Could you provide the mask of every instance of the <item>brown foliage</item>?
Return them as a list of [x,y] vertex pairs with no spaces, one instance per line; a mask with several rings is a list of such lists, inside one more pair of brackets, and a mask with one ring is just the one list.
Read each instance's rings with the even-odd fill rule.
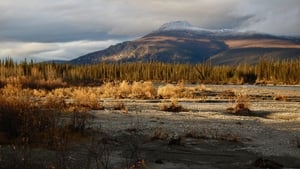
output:
[[236,97],[235,101],[235,105],[232,107],[227,108],[227,112],[230,113],[237,115],[251,115],[251,112],[249,108],[249,100],[247,95],[245,94],[238,94]]
[[173,100],[175,99],[171,100],[171,103],[169,104],[164,103],[160,105],[160,110],[164,111],[173,112],[177,112],[186,111],[186,109],[185,109],[180,105],[178,104],[177,100]]

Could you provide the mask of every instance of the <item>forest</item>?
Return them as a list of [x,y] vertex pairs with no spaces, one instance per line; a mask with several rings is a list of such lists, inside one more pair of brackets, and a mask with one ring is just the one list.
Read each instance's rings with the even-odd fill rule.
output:
[[257,65],[240,64],[236,66],[220,65],[214,65],[210,62],[195,64],[166,63],[158,62],[136,63],[103,63],[87,65],[77,65],[50,63],[35,63],[32,61],[24,61],[17,63],[8,58],[0,61],[0,86],[4,86],[8,83],[21,83],[24,87],[33,88],[53,88],[71,85],[99,85],[104,82],[113,81],[147,81],[173,83],[181,82],[192,83],[215,84],[286,84],[291,85],[300,83],[300,59],[294,60],[260,60]]

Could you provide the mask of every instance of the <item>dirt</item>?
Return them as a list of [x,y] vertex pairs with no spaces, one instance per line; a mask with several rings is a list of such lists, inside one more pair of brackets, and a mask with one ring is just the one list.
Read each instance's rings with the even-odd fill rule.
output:
[[[50,161],[59,162],[58,166],[67,166],[71,168],[120,168],[179,169],[196,169],[200,168],[211,169],[244,168],[248,169],[263,168],[291,168],[295,169],[300,167],[300,86],[276,86],[208,85],[205,91],[197,92],[195,98],[190,98],[170,99],[154,99],[150,100],[132,99],[115,99],[111,98],[101,99],[104,110],[93,110],[89,112],[94,118],[89,122],[84,135],[91,136],[69,144],[69,149],[58,151],[36,149],[30,153],[32,158],[36,156],[48,166],[54,165]],[[18,152],[18,148],[2,147],[1,151],[5,151],[6,156],[0,156],[0,160],[11,159],[9,155],[15,158],[19,156],[22,151]],[[236,106],[239,95],[243,96],[242,107],[248,110],[243,113],[237,113],[227,110]],[[182,106],[182,111],[176,112],[160,110],[162,105]],[[115,105],[122,105],[117,110]],[[14,166],[12,161],[10,165]],[[13,152],[9,152],[12,148]]]
[[[300,168],[300,153],[299,144],[300,134],[300,87],[286,88],[282,87],[225,86],[208,86],[212,92],[208,92],[206,97],[199,99],[178,99],[178,103],[187,111],[181,112],[172,112],[160,111],[159,106],[168,102],[170,100],[139,100],[125,99],[121,100],[109,99],[103,99],[104,110],[90,111],[96,117],[91,125],[108,134],[115,145],[111,153],[110,160],[112,168],[124,168],[124,162],[127,158],[127,167],[132,166],[136,161],[139,168],[176,168],[180,169],[187,168],[287,168]],[[226,109],[234,104],[234,98],[229,97],[225,98],[221,97],[221,93],[229,90],[238,93],[246,93],[248,97],[249,111],[249,115],[237,115],[227,112]],[[111,106],[116,102],[122,102],[125,106],[127,111],[115,110]],[[283,100],[274,99],[279,96],[285,96]],[[130,158],[125,156],[129,154],[136,154]],[[134,148],[125,153],[129,146]]]

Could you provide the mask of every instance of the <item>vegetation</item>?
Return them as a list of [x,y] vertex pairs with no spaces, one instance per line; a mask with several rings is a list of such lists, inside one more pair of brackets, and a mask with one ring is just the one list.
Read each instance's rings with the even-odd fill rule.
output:
[[[111,98],[120,99],[124,98],[137,99],[170,99],[172,102],[162,102],[159,110],[174,112],[187,111],[177,102],[177,98],[189,98],[204,97],[200,94],[208,90],[202,85],[185,86],[183,82],[196,83],[212,83],[221,84],[230,83],[234,84],[253,83],[269,83],[300,84],[300,60],[288,61],[267,61],[261,60],[258,65],[214,66],[209,63],[197,64],[171,64],[155,62],[143,63],[102,63],[95,65],[83,65],[77,66],[65,64],[41,63],[26,62],[16,63],[9,59],[0,62],[0,164],[0,168],[75,168],[77,156],[72,156],[69,147],[83,139],[87,141],[92,138],[86,152],[87,160],[86,168],[112,168],[110,158],[114,145],[120,144],[100,131],[99,136],[91,136],[89,132],[97,132],[90,128],[94,117],[89,110],[100,110],[107,109],[103,104],[103,98]],[[137,134],[134,138],[128,142],[129,149],[124,152],[128,157],[127,168],[133,168],[139,166],[145,166],[145,162],[140,156],[141,135]],[[233,114],[242,115],[251,113],[249,109],[249,101],[247,95],[237,95],[232,91],[224,91],[220,96],[225,99],[235,99],[235,105],[227,110]],[[197,132],[196,130],[187,132],[186,137],[201,138],[213,138],[223,140],[240,142],[240,136],[231,134],[220,134],[216,132]],[[119,110],[125,114],[129,114],[129,108],[134,109],[120,100],[108,106],[110,110]],[[170,135],[162,129],[156,129],[150,140],[168,140]],[[181,137],[177,138],[172,137],[168,145],[181,145]],[[45,162],[45,157],[36,158],[37,154],[48,155],[49,162]],[[152,82],[172,82],[165,85],[157,86]],[[286,96],[277,96],[274,100],[286,100]],[[299,139],[297,139],[297,147],[299,147]]]
[[91,65],[73,65],[65,64],[43,63],[36,63],[24,61],[21,63],[16,63],[11,60],[13,59],[7,59],[0,61],[0,87],[5,85],[7,81],[14,82],[20,82],[24,88],[42,88],[50,90],[59,87],[64,87],[68,85],[76,85],[87,84],[91,85],[100,84],[104,81],[121,81],[125,80],[130,81],[142,81],[140,80],[159,82],[178,82],[183,80],[192,83],[204,83],[225,84],[229,83],[233,84],[254,83],[267,83],[300,84],[300,60],[292,60],[270,61],[262,60],[256,65],[241,64],[237,66],[213,65],[211,63],[191,64],[165,63],[158,62],[138,63],[102,63]]
[[176,112],[187,111],[179,104],[178,103],[176,99],[172,99],[171,102],[170,104],[169,102],[169,105],[165,103],[164,103],[160,105],[160,109],[161,111]]
[[232,113],[238,115],[251,115],[251,112],[249,108],[250,107],[249,103],[249,99],[247,95],[245,94],[244,94],[238,93],[240,94],[236,94],[235,103],[236,104],[232,107],[227,108],[227,112]]

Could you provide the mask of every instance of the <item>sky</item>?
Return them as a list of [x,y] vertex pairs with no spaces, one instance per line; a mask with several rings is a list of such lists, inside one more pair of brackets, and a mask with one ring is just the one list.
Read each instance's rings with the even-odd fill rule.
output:
[[32,59],[35,61],[52,60],[69,60],[94,51],[101,50],[123,41],[132,40],[147,34],[157,29],[163,24],[168,22],[180,20],[187,21],[193,25],[198,27],[210,29],[232,29],[240,31],[253,31],[278,35],[295,36],[300,36],[300,0],[0,0],[0,58],[5,58],[10,57],[17,60]]

